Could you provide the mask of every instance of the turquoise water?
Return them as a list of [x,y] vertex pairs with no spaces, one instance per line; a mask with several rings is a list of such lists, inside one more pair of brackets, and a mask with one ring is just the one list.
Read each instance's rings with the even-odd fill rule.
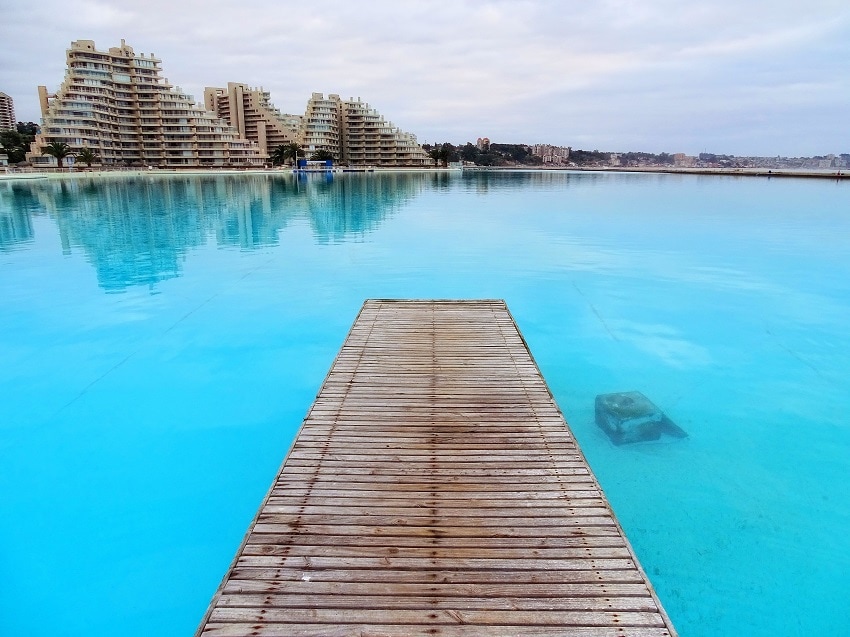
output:
[[[681,637],[728,635],[822,635],[843,633],[850,591],[850,421],[850,184],[816,180],[570,173],[478,173],[309,176],[142,177],[101,181],[0,182],[0,635],[181,636],[193,633],[365,297],[505,298]],[[593,400],[598,393],[640,389],[691,435],[686,440],[615,447],[593,423]]]

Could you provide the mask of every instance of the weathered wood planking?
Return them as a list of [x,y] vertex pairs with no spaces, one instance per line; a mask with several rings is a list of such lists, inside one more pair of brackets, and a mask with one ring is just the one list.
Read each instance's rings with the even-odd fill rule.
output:
[[676,635],[536,366],[504,302],[500,301],[366,301],[199,630],[198,636],[506,636],[668,637]]

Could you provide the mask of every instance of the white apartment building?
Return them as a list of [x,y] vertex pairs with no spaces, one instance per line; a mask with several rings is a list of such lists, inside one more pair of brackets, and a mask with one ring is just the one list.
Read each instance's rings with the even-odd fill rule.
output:
[[308,103],[302,126],[301,143],[307,156],[320,150],[328,151],[339,161],[354,165],[397,166],[427,166],[434,163],[417,142],[416,137],[399,129],[389,122],[376,110],[359,98],[342,101],[338,94],[330,94],[326,99],[322,93],[313,93]]
[[15,114],[13,99],[8,95],[0,91],[0,130],[15,129],[17,122]]
[[342,103],[338,94],[329,94],[326,99],[322,93],[313,92],[308,102],[302,125],[300,143],[308,157],[317,151],[325,151],[331,153],[336,160],[342,160],[340,131],[341,125]]
[[404,132],[383,118],[380,113],[359,98],[350,98],[342,103],[341,131],[341,158],[350,164],[388,166],[428,166],[434,162],[417,142],[415,135]]
[[104,165],[144,165],[175,168],[186,167],[243,166],[262,163],[257,144],[250,142],[225,122],[195,103],[191,96],[170,85],[162,75],[161,60],[152,55],[137,54],[122,39],[121,46],[98,52],[92,40],[77,40],[67,51],[67,68],[65,78],[57,92],[51,95],[43,85],[39,89],[43,124],[26,158],[35,165],[55,165],[55,159],[41,154],[42,147],[52,142],[65,142],[75,151],[87,147],[95,151]]

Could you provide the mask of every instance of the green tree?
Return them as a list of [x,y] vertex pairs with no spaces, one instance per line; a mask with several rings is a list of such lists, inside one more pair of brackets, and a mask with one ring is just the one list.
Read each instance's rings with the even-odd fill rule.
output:
[[495,152],[482,152],[476,160],[476,165],[483,166],[496,166],[500,165],[504,161],[501,155]]
[[76,154],[76,159],[85,163],[87,167],[91,168],[92,164],[100,159],[98,155],[90,148],[85,147]]
[[39,129],[38,125],[33,122],[17,122],[16,128],[18,132],[25,136],[28,136],[32,138],[38,133]]
[[290,160],[294,163],[296,162],[299,154],[303,154],[300,145],[294,142],[290,142],[286,147],[285,156],[286,154],[286,159]]
[[270,158],[274,166],[275,165],[281,165],[291,160],[294,163],[301,151],[300,146],[296,143],[292,142],[290,143],[281,145],[275,148],[270,154]]
[[477,146],[469,142],[467,142],[460,150],[461,159],[465,161],[476,162],[476,161],[481,153]]
[[9,163],[17,163],[24,160],[27,146],[25,136],[14,130],[5,130],[0,132],[0,151],[7,155]]
[[280,145],[275,148],[269,153],[269,158],[274,166],[281,165],[285,162],[285,145]]
[[[607,162],[610,158],[610,153],[599,152],[598,150],[588,151],[580,149],[570,151],[570,160],[579,165],[588,165],[593,166],[598,165],[602,162]],[[641,153],[637,153],[636,155],[641,155]]]
[[329,151],[324,149],[320,149],[313,153],[310,159],[313,161],[318,161],[335,160],[334,154]]
[[428,153],[431,158],[435,161],[436,165],[446,167],[450,161],[458,161],[460,157],[454,145],[447,143],[440,144],[436,144]]
[[67,144],[63,142],[55,141],[43,147],[41,151],[42,155],[49,155],[55,157],[59,168],[63,168],[63,160],[68,156],[73,154],[71,147]]
[[5,153],[10,163],[16,163],[24,161],[26,153],[34,139],[38,131],[38,126],[32,122],[25,123],[21,122],[17,122],[16,128],[0,131],[0,152]]
[[443,162],[445,168],[449,162],[456,162],[460,160],[460,157],[454,145],[449,143],[444,143],[441,147],[441,154]]
[[490,152],[496,152],[502,155],[505,159],[519,163],[525,163],[526,158],[530,155],[530,150],[527,146],[519,144],[503,144],[491,143],[489,148]]

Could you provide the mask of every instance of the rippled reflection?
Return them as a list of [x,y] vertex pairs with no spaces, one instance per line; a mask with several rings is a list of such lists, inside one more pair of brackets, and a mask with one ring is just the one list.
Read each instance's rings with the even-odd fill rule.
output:
[[39,210],[39,204],[31,189],[24,184],[7,183],[5,188],[0,188],[0,251],[7,251],[15,248],[20,244],[24,244],[33,240],[34,234],[31,215]]
[[109,291],[120,291],[134,285],[150,285],[179,275],[186,251],[213,241],[219,246],[250,250],[279,244],[280,234],[294,220],[307,219],[317,242],[328,243],[371,232],[425,186],[428,175],[420,173],[381,173],[365,175],[241,175],[189,177],[151,176],[118,179],[40,180],[27,183],[8,183],[0,187],[0,250],[9,250],[34,238],[32,216],[47,213],[57,224],[64,254],[81,247],[94,267],[101,287]]

